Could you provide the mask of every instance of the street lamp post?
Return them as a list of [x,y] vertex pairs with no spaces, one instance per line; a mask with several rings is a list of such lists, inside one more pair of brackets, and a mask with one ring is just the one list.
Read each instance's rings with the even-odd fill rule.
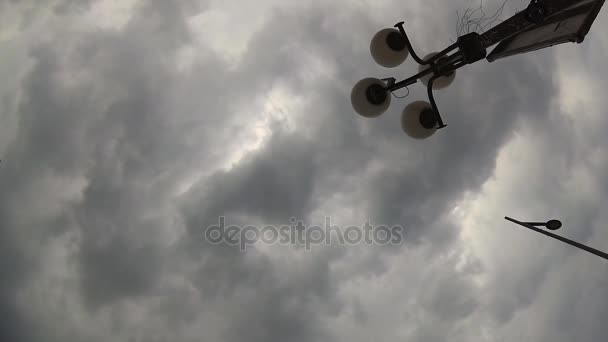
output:
[[557,220],[552,220],[545,222],[523,222],[513,219],[509,217],[505,217],[505,219],[512,222],[529,229],[558,240],[575,247],[586,251],[602,258],[608,260],[608,254],[580,243],[563,237],[547,231],[543,230],[537,227],[545,227],[551,230],[556,230],[562,227],[562,223]]

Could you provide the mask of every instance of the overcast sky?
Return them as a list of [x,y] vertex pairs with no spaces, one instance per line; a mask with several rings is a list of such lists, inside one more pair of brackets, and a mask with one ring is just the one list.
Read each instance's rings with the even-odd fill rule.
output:
[[[608,262],[506,222],[504,215],[524,220],[562,219],[560,234],[600,249],[608,250],[608,115],[608,69],[608,18],[605,7],[584,43],[564,45],[491,63],[483,61],[459,70],[454,84],[436,95],[447,127],[425,142],[409,139],[400,129],[400,111],[411,101],[427,99],[421,85],[412,86],[408,99],[393,99],[391,108],[377,120],[356,116],[350,105],[351,86],[362,77],[404,77],[418,69],[411,59],[394,71],[375,66],[368,49],[374,32],[403,20],[420,55],[444,48],[456,37],[457,15],[477,3],[469,0],[378,0],[292,1],[0,0],[0,341],[118,341],[139,342],[182,341],[254,342],[315,341],[516,341],[608,341]],[[236,224],[289,224],[292,217],[310,224],[322,224],[327,216],[340,228],[365,223],[404,226],[404,240],[398,245],[315,246],[308,251],[293,245],[257,245],[244,252],[231,246],[210,244],[202,231],[221,216]],[[525,7],[528,1],[513,0],[505,7],[504,18]],[[502,1],[486,0],[486,12],[494,12]]]

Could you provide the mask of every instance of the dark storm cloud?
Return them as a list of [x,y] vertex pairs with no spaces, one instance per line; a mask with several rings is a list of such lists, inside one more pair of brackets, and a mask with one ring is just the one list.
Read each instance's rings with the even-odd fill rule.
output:
[[62,15],[70,12],[71,11],[82,12],[90,8],[91,4],[95,3],[97,0],[64,0],[60,1],[54,5],[53,9],[57,14]]
[[[7,339],[28,341],[29,337],[30,325],[25,314],[20,310],[17,299],[17,295],[19,287],[22,282],[26,281],[29,273],[32,269],[32,256],[22,249],[23,243],[18,235],[10,231],[5,227],[16,227],[15,222],[11,222],[12,214],[4,212],[7,209],[0,209],[0,217],[2,224],[0,231],[0,268],[4,274],[0,283],[0,326],[0,335]],[[8,189],[2,186],[2,190]]]
[[[202,102],[179,103],[185,107],[174,107],[173,89],[201,89],[208,97],[202,118],[221,126],[231,118],[224,108],[209,106],[214,100],[223,105],[222,90],[215,96],[213,84],[200,83],[223,66],[196,65],[193,71],[198,77],[186,76],[178,82],[172,69],[162,62],[162,58],[189,39],[182,17],[170,6],[143,5],[121,34],[91,33],[76,49],[57,51],[50,45],[37,46],[31,55],[37,64],[24,81],[24,97],[19,106],[20,130],[4,159],[14,161],[4,168],[3,181],[19,190],[44,170],[50,170],[50,175],[63,174],[87,178],[81,202],[71,206],[60,232],[78,228],[80,243],[76,256],[84,302],[94,310],[121,300],[144,296],[155,288],[162,270],[166,253],[153,233],[162,230],[164,221],[144,218],[166,204],[169,189],[179,181],[185,165],[192,165],[196,156],[213,160],[214,151],[206,152],[218,130],[212,126],[206,127],[211,136],[200,136],[199,144],[185,145],[175,137],[187,138],[189,115]],[[209,195],[226,199],[214,205],[218,210],[231,209],[249,211],[265,217],[292,215],[304,216],[311,195],[313,171],[311,150],[294,136],[281,138],[267,151],[249,163],[245,161],[225,180],[216,177],[211,180],[217,190]],[[301,333],[302,339],[320,332],[313,325],[314,310],[280,305],[268,307],[267,316],[254,326],[261,331],[252,334],[262,340],[275,336],[278,340]],[[273,278],[273,268],[263,267],[263,258],[251,265],[238,253],[222,272],[235,275],[240,262],[242,271],[251,274],[251,287],[264,286],[260,279]],[[301,289],[294,284],[282,289],[267,288],[268,293],[252,309],[264,307],[273,301],[288,301],[301,295],[303,301],[314,287]],[[201,268],[201,279],[212,279],[219,288],[231,282],[213,271],[214,261],[224,256],[211,254]],[[69,73],[85,72],[85,79],[77,79],[78,85],[64,84]],[[5,250],[15,262],[10,267],[21,268],[19,248]],[[15,295],[10,290],[26,280],[18,279],[3,294],[8,301]],[[4,336],[18,336],[20,327],[12,324],[14,333],[5,332]],[[327,274],[325,260],[319,260],[320,272]],[[234,326],[244,325],[249,319],[245,314]],[[19,317],[16,311],[7,305],[7,315]],[[239,89],[231,94],[236,103],[247,100],[235,97]],[[7,177],[13,168],[18,181]],[[313,267],[310,277],[314,279],[319,271]],[[5,227],[17,227],[7,218]],[[239,197],[240,190],[252,197]],[[88,82],[86,76],[97,78],[95,82]],[[241,337],[251,326],[233,337]],[[292,196],[293,202],[285,201],[284,196]],[[7,185],[3,195],[11,194]],[[162,177],[172,171],[174,177]],[[268,176],[265,184],[259,176]],[[273,193],[276,201],[267,201]],[[233,187],[234,180],[243,187]],[[188,155],[183,152],[189,149],[194,153]],[[150,43],[144,37],[154,37]],[[109,94],[115,98],[100,98]]]
[[[162,267],[162,250],[157,243],[160,237],[147,239],[145,234],[160,231],[155,228],[164,225],[162,219],[144,219],[163,201],[155,200],[167,195],[167,183],[176,182],[161,175],[180,164],[173,149],[182,150],[171,137],[171,129],[178,130],[169,126],[162,108],[172,77],[157,57],[165,55],[153,52],[174,48],[176,42],[187,38],[182,17],[176,14],[168,15],[171,6],[157,8],[147,5],[142,8],[148,16],[157,15],[163,22],[156,22],[148,17],[134,17],[121,37],[111,34],[92,34],[73,50],[62,50],[52,45],[40,45],[32,48],[31,56],[36,64],[23,83],[23,96],[19,106],[19,130],[15,140],[4,155],[2,169],[2,195],[6,210],[2,222],[2,242],[15,247],[3,249],[6,254],[4,272],[14,275],[15,280],[5,276],[2,294],[3,310],[15,323],[1,333],[4,339],[27,341],[25,334],[35,322],[19,323],[28,306],[16,308],[16,290],[24,284],[38,262],[27,246],[53,238],[53,234],[80,227],[82,241],[77,259],[80,266],[84,300],[95,306],[108,304],[117,299],[144,294],[145,290],[152,288]],[[54,222],[33,222],[39,214],[27,208],[34,203],[21,201],[22,210],[16,210],[15,201],[34,195],[30,185],[54,181],[59,175],[88,178],[83,202],[77,205],[64,207],[59,215],[66,217],[60,227],[49,226]],[[162,34],[157,35],[153,45],[145,45],[138,35],[157,33],[139,24],[142,20],[171,36],[163,40]],[[107,89],[115,86],[127,88],[121,97],[105,110],[106,98],[99,98]],[[77,87],[68,84],[71,72],[97,77],[93,82],[80,80]],[[50,202],[56,200],[41,188],[38,195]]]
[[[268,148],[247,157],[232,170],[219,172],[209,177],[203,182],[193,187],[184,197],[182,212],[189,234],[184,237],[182,250],[189,251],[189,258],[200,258],[205,261],[200,264],[194,284],[200,287],[202,294],[206,297],[212,297],[219,294],[229,295],[238,288],[259,288],[265,282],[264,277],[273,277],[271,268],[267,267],[264,258],[241,253],[237,248],[221,245],[210,245],[204,238],[204,230],[211,225],[218,224],[220,216],[226,216],[226,226],[234,224],[245,226],[257,222],[261,225],[268,224],[289,224],[291,217],[301,218],[307,216],[311,200],[315,167],[311,159],[311,151],[305,140],[294,135],[285,134],[277,130],[269,142]],[[258,260],[262,263],[258,265],[250,260]]]
[[295,135],[286,135],[278,131],[278,137],[273,137],[261,154],[248,157],[237,165],[232,171],[217,173],[204,182],[208,185],[207,189],[194,188],[192,194],[200,193],[206,195],[201,203],[204,207],[198,208],[210,217],[228,216],[232,212],[237,212],[259,217],[274,222],[288,223],[291,217],[300,218],[307,216],[312,201],[311,196],[314,187],[315,167],[311,147],[307,141]]
[[[2,324],[1,336],[11,339],[28,341],[34,324],[28,320],[27,310],[23,310],[18,299],[19,290],[39,268],[38,254],[41,250],[39,243],[41,234],[52,228],[44,225],[33,226],[32,222],[38,219],[44,220],[44,213],[36,212],[31,208],[40,210],[35,197],[54,200],[46,194],[37,194],[36,186],[44,186],[51,182],[48,175],[54,172],[72,172],[76,166],[77,153],[78,147],[69,141],[75,137],[67,132],[60,133],[62,125],[48,117],[61,116],[62,106],[54,101],[53,95],[61,91],[50,87],[46,81],[52,77],[52,71],[56,63],[53,55],[44,53],[44,49],[33,50],[32,55],[43,59],[23,83],[27,94],[19,106],[20,118],[20,129],[16,139],[3,157],[0,200],[1,205],[0,232],[2,244],[2,263],[3,277],[0,295],[3,322],[13,322],[9,324]],[[38,101],[34,103],[27,100],[33,97]],[[39,120],[35,120],[39,113],[49,114],[39,116]],[[41,146],[48,147],[47,151],[42,151]],[[61,149],[58,145],[63,145],[67,150]],[[7,163],[9,159],[17,162]],[[78,125],[75,120],[74,127]],[[49,128],[48,132],[43,127]]]
[[[519,123],[526,121],[539,125],[548,120],[557,89],[552,82],[557,67],[551,52],[469,67],[459,74],[454,86],[436,95],[448,127],[423,144],[408,139],[399,129],[399,112],[407,102],[394,100],[394,107],[377,121],[355,117],[348,102],[350,87],[358,78],[391,74],[372,66],[366,44],[373,33],[387,23],[374,22],[365,7],[348,9],[342,5],[313,5],[275,11],[251,38],[239,63],[231,67],[205,43],[196,45],[197,59],[184,70],[174,65],[183,47],[198,41],[186,21],[207,8],[206,3],[193,1],[167,2],[144,1],[138,4],[124,28],[113,32],[99,31],[62,36],[61,44],[34,44],[30,57],[35,64],[23,81],[18,109],[19,125],[16,137],[2,158],[0,186],[0,258],[5,276],[0,284],[0,317],[15,324],[0,326],[3,340],[40,340],[30,332],[40,328],[47,340],[59,340],[73,330],[84,340],[163,340],[186,341],[203,339],[281,341],[359,340],[346,329],[333,330],[332,320],[344,316],[347,302],[358,303],[370,293],[346,294],[340,290],[381,277],[393,267],[384,256],[426,248],[412,263],[421,277],[404,278],[394,304],[376,312],[362,304],[356,306],[357,322],[369,322],[383,312],[401,312],[401,302],[419,295],[408,311],[419,320],[401,322],[415,340],[470,340],[474,334],[465,329],[468,320],[489,314],[499,327],[510,325],[517,312],[534,305],[543,283],[554,275],[543,263],[533,264],[516,276],[496,277],[497,290],[480,293],[472,278],[485,270],[478,260],[471,261],[470,269],[460,270],[461,244],[459,226],[445,222],[443,214],[466,192],[476,192],[493,173],[496,156]],[[285,223],[291,216],[309,220],[314,211],[333,215],[327,204],[336,205],[336,197],[344,209],[361,210],[375,222],[408,226],[407,244],[391,249],[325,249],[292,262],[278,250],[241,252],[233,248],[205,243],[201,234],[205,226],[224,214],[240,223]],[[78,285],[73,297],[82,297],[85,315],[99,318],[111,311],[114,329],[97,334],[91,321],[56,324],[65,332],[32,313],[36,303],[14,299],[21,289],[40,279],[36,273],[49,251],[42,246],[73,233],[79,246],[71,256]],[[228,170],[219,169],[239,147],[243,129],[261,116],[263,98],[276,86],[304,99],[299,109],[286,112],[286,120],[296,127],[292,131],[280,123],[269,126],[272,132],[259,149],[249,152]],[[555,303],[556,314],[547,318],[549,327],[574,318],[567,307],[590,308],[599,316],[606,310],[581,292],[565,293],[582,299]],[[92,2],[54,2],[54,16],[88,10]],[[423,47],[432,46],[434,32],[413,28]],[[67,178],[74,182],[64,186],[69,200],[52,192]],[[596,337],[603,335],[593,319],[584,329]],[[598,227],[600,210],[589,210],[590,223]],[[403,337],[392,331],[369,331],[378,336]],[[453,8],[442,8],[439,18],[453,18]],[[602,295],[600,278],[588,291]],[[587,239],[593,230],[579,231],[576,238]],[[185,194],[176,190],[198,178]],[[548,138],[555,153],[561,140]],[[132,318],[126,305],[140,309]],[[414,88],[410,99],[424,94]]]
[[[157,107],[163,100],[163,85],[167,85],[171,78],[159,68],[154,68],[154,61],[149,53],[145,63],[130,57],[130,53],[140,54],[145,46],[126,45],[142,30],[130,28],[138,25],[135,18],[131,23],[124,38],[92,36],[84,48],[91,57],[102,47],[114,53],[108,62],[116,62],[115,66],[129,71],[133,78],[119,82],[129,86],[126,99],[111,106],[105,115],[112,120],[97,127],[90,114],[99,114],[100,107],[94,92],[94,84],[83,84],[76,88],[64,87],[59,78],[67,72],[60,60],[64,57],[51,46],[40,46],[32,51],[37,64],[25,81],[26,96],[20,107],[20,133],[14,145],[15,158],[9,153],[7,160],[20,160],[23,170],[50,169],[54,172],[78,175],[84,172],[89,182],[84,193],[84,202],[74,209],[82,230],[81,262],[84,295],[94,303],[110,301],[116,297],[136,294],[153,285],[154,275],[159,272],[159,251],[153,246],[139,246],[131,229],[154,230],[150,223],[139,218],[153,203],[143,204],[142,200],[146,195],[156,199],[163,194],[163,187],[152,188],[153,180],[170,160],[164,158],[168,151],[151,148],[150,138],[154,138],[159,147],[163,135],[163,118]],[[94,167],[89,172],[84,160],[95,157]],[[117,149],[112,151],[114,141],[118,143]],[[136,183],[135,179],[142,181],[143,186]],[[172,22],[167,19],[165,29]],[[94,298],[100,295],[104,300]]]
[[231,328],[226,331],[227,341],[239,341],[245,336],[254,341],[279,341],[283,339],[298,341],[325,340],[332,340],[325,330],[324,317],[340,308],[340,304],[333,300],[334,290],[330,282],[330,272],[326,257],[320,257],[297,266],[297,272],[292,273],[286,282],[278,280],[283,276],[273,272],[266,273],[264,278],[246,291],[254,295],[244,302],[245,306],[235,312]]

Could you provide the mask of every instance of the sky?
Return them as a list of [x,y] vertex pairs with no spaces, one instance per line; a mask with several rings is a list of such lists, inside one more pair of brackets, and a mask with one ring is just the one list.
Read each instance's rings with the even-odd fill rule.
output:
[[[608,250],[608,147],[605,91],[608,85],[608,17],[604,8],[583,44],[567,44],[490,63],[484,61],[459,69],[453,84],[435,95],[447,127],[425,141],[412,140],[400,130],[400,113],[409,102],[426,99],[425,88],[414,84],[407,99],[393,98],[390,109],[377,119],[359,117],[350,106],[350,89],[360,78],[407,77],[418,69],[411,58],[394,70],[375,65],[368,49],[374,33],[402,20],[420,56],[443,48],[456,38],[458,15],[478,2],[429,0],[239,1],[195,0],[164,1],[130,0],[0,0],[0,332],[1,341],[123,341],[127,342],[196,341],[308,342],[409,341],[608,341],[608,262],[505,221],[504,216],[536,222],[556,217],[565,223],[559,234],[602,250]],[[293,243],[257,243],[246,249],[211,242],[204,233],[221,218],[234,225],[286,225],[293,219],[320,226],[328,217],[338,229],[368,223],[404,227],[402,239],[394,244],[321,244],[307,248]],[[524,8],[528,1],[510,0],[502,18]],[[503,1],[484,1],[486,12],[494,12]]]

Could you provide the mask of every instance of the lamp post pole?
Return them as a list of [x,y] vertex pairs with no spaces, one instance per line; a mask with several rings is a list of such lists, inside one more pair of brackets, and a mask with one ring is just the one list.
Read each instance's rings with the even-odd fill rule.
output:
[[549,228],[547,229],[556,230],[561,227],[561,222],[556,220],[551,220],[545,223],[535,222],[521,222],[517,220],[513,219],[509,217],[505,217],[505,219],[512,222],[529,229],[563,242],[570,245],[583,250],[607,260],[608,260],[608,254],[580,243],[563,237],[544,230],[538,228],[538,226],[543,226]]

